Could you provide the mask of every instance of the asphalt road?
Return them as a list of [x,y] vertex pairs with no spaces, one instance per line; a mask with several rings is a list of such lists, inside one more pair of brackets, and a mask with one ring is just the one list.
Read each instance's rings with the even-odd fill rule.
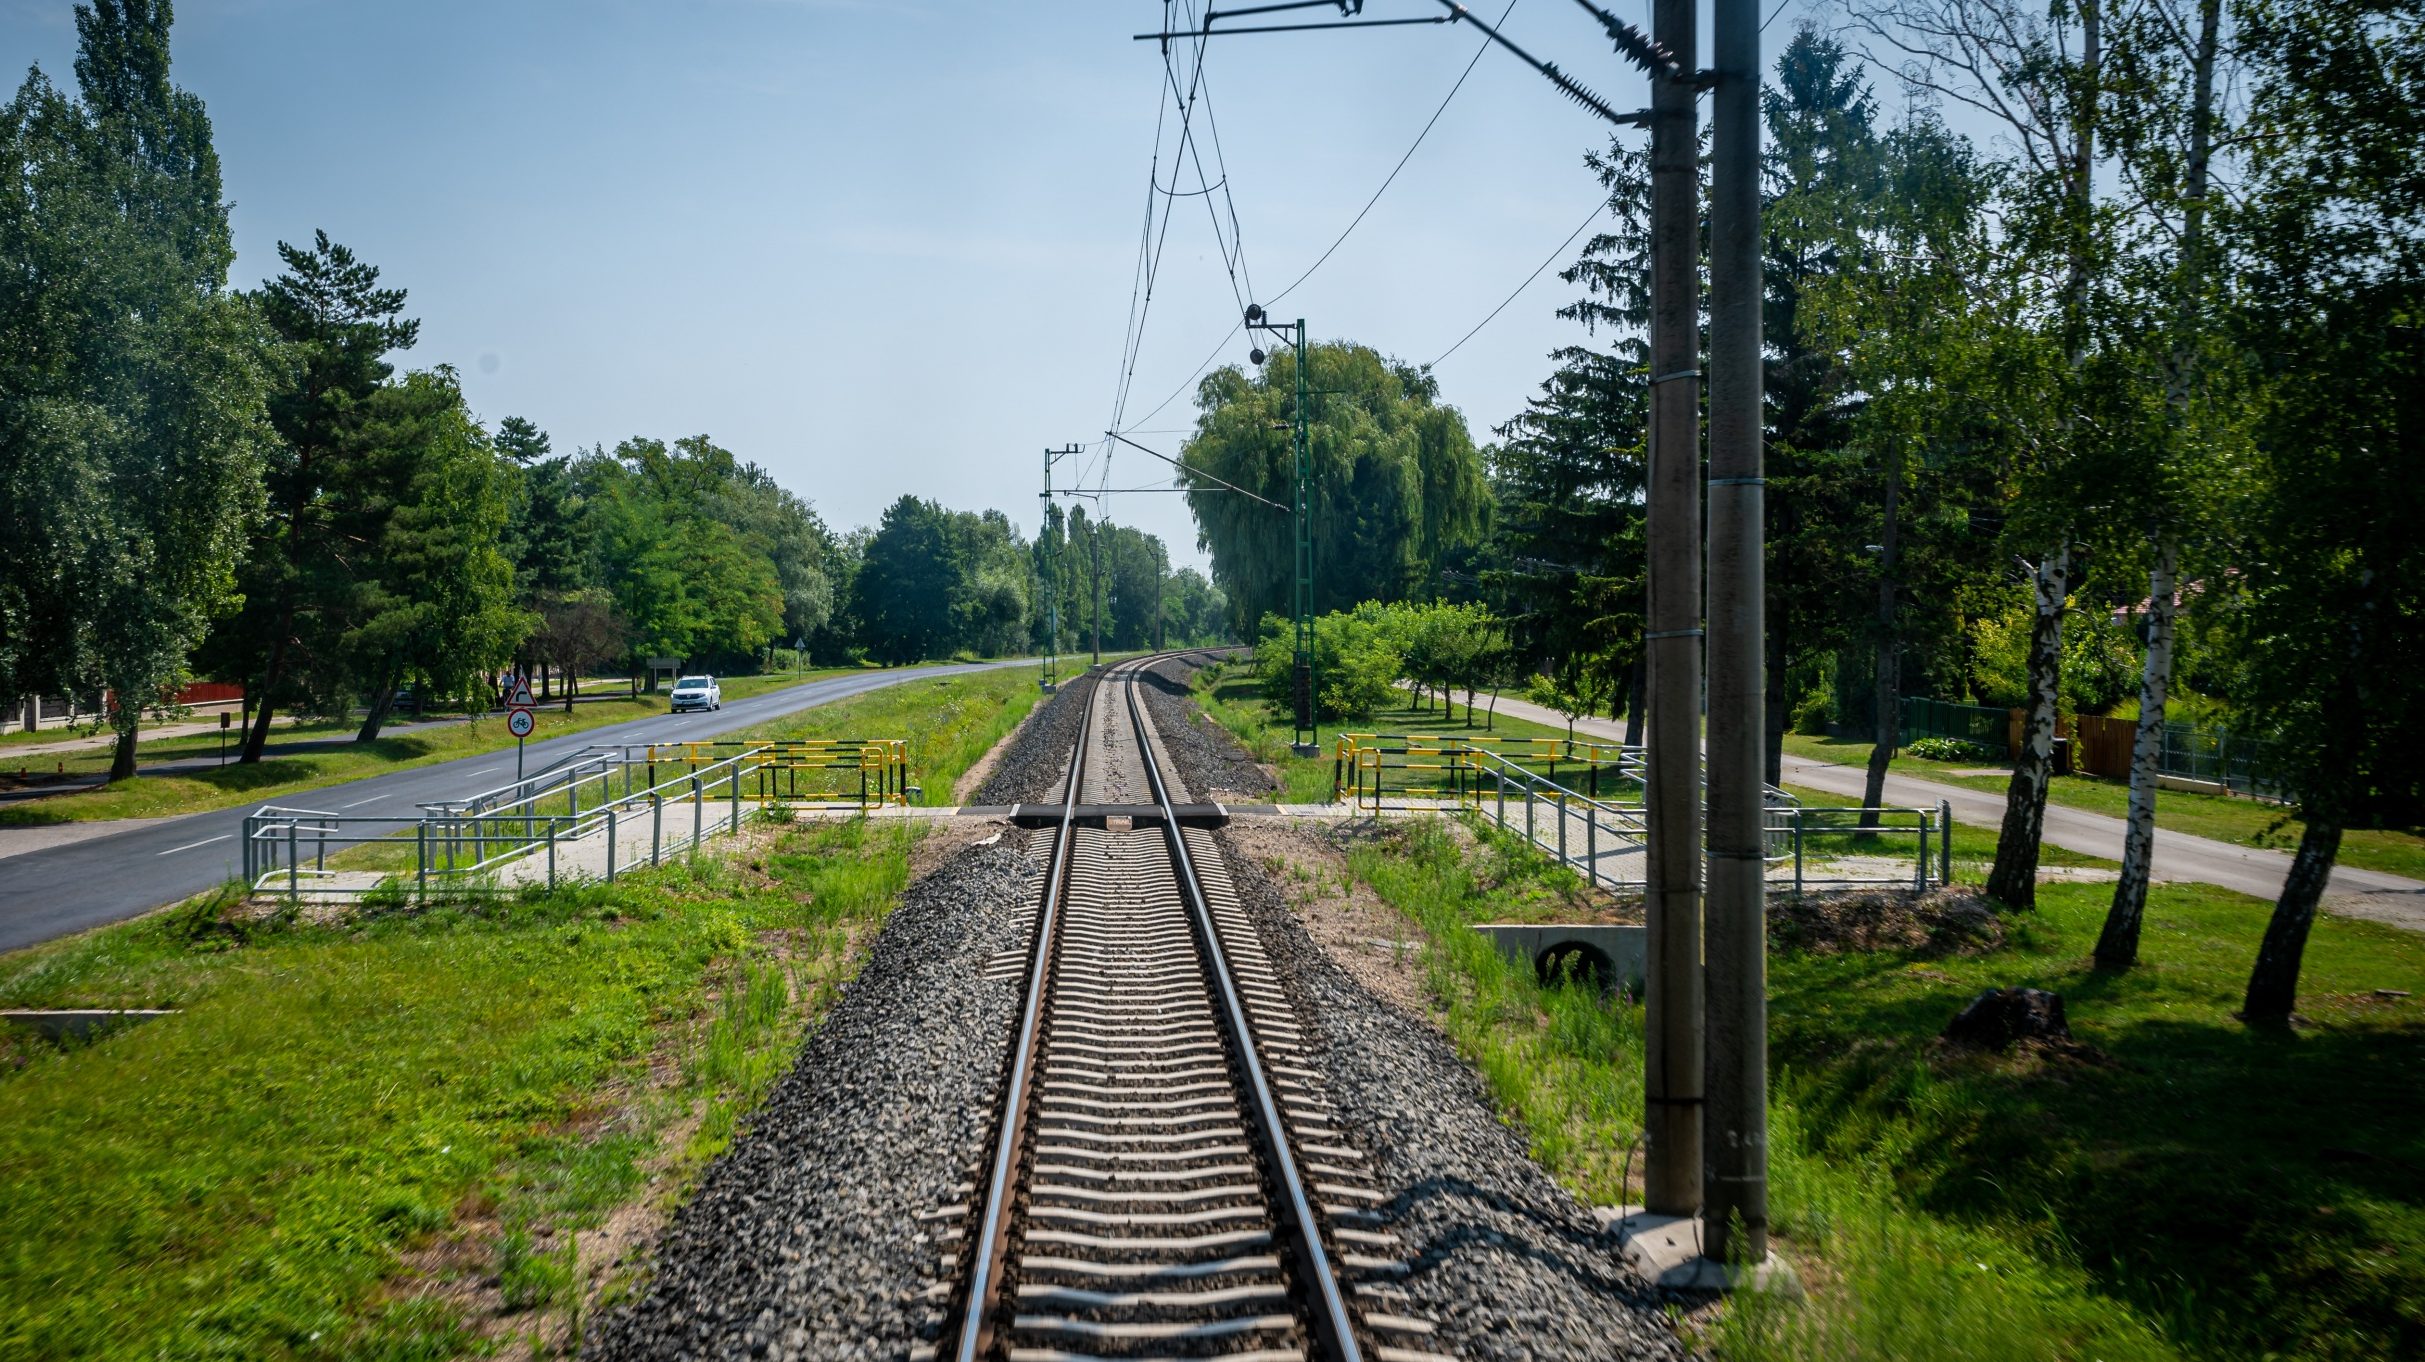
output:
[[[0,951],[13,950],[135,916],[201,892],[240,874],[242,820],[257,804],[151,821],[114,834],[0,858]],[[525,768],[534,772],[581,746],[707,739],[805,709],[914,679],[1021,665],[1004,662],[868,672],[812,682],[729,703],[721,711],[642,718],[531,744],[524,753]],[[419,803],[466,796],[512,780],[515,756],[510,748],[283,797],[280,803],[349,815],[415,817]]]

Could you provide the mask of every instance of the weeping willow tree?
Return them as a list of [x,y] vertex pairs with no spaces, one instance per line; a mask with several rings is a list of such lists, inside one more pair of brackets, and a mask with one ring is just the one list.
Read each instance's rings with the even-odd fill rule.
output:
[[[1490,502],[1481,459],[1460,412],[1440,404],[1432,377],[1356,344],[1326,343],[1309,346],[1311,489],[1316,613],[1431,595],[1439,568],[1452,552],[1479,542],[1488,526]],[[1266,613],[1289,614],[1293,607],[1293,522],[1290,513],[1231,490],[1238,487],[1284,507],[1292,505],[1297,356],[1283,349],[1252,376],[1232,366],[1209,375],[1198,388],[1198,427],[1184,448],[1179,476],[1218,584],[1242,633]]]

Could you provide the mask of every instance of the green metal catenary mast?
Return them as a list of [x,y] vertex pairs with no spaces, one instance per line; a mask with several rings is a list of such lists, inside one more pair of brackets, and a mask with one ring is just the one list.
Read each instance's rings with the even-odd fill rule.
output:
[[1048,447],[1044,451],[1044,489],[1040,495],[1044,506],[1042,534],[1043,588],[1048,629],[1044,650],[1040,688],[1048,694],[1057,690],[1059,628],[1057,580],[1056,528],[1066,526],[1066,519],[1060,516],[1053,498],[1052,469],[1055,463],[1079,452],[1082,448],[1073,442],[1056,451]]
[[[1318,749],[1318,698],[1313,617],[1315,584],[1310,497],[1312,478],[1309,419],[1310,387],[1310,354],[1306,341],[1306,320],[1298,318],[1291,327],[1271,324],[1260,305],[1249,305],[1244,316],[1247,329],[1267,332],[1293,345],[1296,389],[1293,428],[1294,474],[1292,504],[1293,517],[1294,647],[1292,674],[1294,709],[1292,744],[1299,755],[1313,755]],[[1251,352],[1252,361],[1261,365],[1267,355],[1258,347]]]

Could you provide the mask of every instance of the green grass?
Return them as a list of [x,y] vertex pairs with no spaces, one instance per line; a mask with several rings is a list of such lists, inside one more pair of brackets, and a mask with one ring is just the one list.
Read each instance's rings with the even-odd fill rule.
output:
[[[2162,886],[2151,894],[2142,968],[2118,978],[2094,974],[2087,961],[2110,893],[2101,885],[2043,885],[2037,915],[2017,921],[2008,948],[1983,958],[1783,954],[1772,971],[1774,1064],[1801,1120],[1803,1145],[1835,1163],[1888,1170],[1896,1204],[1953,1224],[1991,1227],[2042,1260],[2075,1262],[2099,1295],[2124,1305],[2191,1355],[2206,1357],[2392,1358],[2425,1348],[2425,1068],[2425,939],[2375,924],[2320,917],[2304,963],[2300,1029],[2287,1033],[2248,1029],[2231,1019],[2268,913],[2263,902],[2205,885]],[[1981,988],[2037,985],[2064,994],[2074,1032],[2100,1059],[1957,1060],[1931,1053],[1929,1037]]]
[[[500,750],[515,744],[500,715],[487,715],[465,722],[447,723],[360,743],[349,740],[358,723],[314,723],[276,730],[275,741],[333,739],[328,749],[270,757],[249,766],[236,763],[192,774],[141,777],[88,791],[48,796],[0,810],[0,826],[28,826],[111,819],[172,816],[281,797],[398,770]],[[569,716],[559,707],[536,709],[533,743],[666,712],[663,695],[582,703]],[[205,733],[139,743],[139,756],[145,761],[214,755],[218,736]],[[727,698],[737,699],[856,670],[812,672],[796,678],[788,674],[733,679],[727,683]],[[108,768],[107,749],[38,758],[44,766],[64,759],[70,772],[98,773]]]
[[[752,1105],[797,1041],[810,1009],[788,1004],[850,968],[842,937],[779,872],[764,886],[745,886],[711,862],[599,887],[394,914],[352,927],[224,926],[217,901],[0,961],[0,996],[13,1005],[173,1005],[184,1012],[61,1053],[23,1047],[0,1097],[0,1355],[54,1358],[179,1356],[394,1357],[449,1355],[472,1344],[465,1322],[413,1289],[390,1289],[404,1258],[489,1221],[500,1237],[474,1249],[475,1266],[497,1274],[509,1305],[564,1307],[573,1280],[569,1233],[638,1191],[642,1161],[673,1107]],[[659,1046],[680,1056],[685,1076],[659,1109],[600,1125],[611,1089],[638,1083]],[[774,965],[755,933],[777,928],[810,936],[807,948]],[[758,1002],[737,1014],[707,1004],[715,987]]]
[[[2143,1320],[2098,1294],[2077,1265],[2041,1257],[2019,1236],[1909,1211],[1880,1167],[1819,1152],[1801,1137],[1802,1116],[1790,1093],[1775,1097],[1772,1208],[1781,1242],[1795,1252],[1815,1286],[1808,1308],[1759,1302],[1733,1307],[1701,1342],[1723,1359],[1806,1358],[2158,1359],[2175,1355]],[[1467,928],[1495,917],[1506,899],[1558,888],[1573,877],[1510,840],[1486,834],[1470,855],[1438,824],[1414,824],[1351,853],[1351,872],[1426,929],[1425,966],[1442,1025],[1529,1142],[1533,1156],[1586,1200],[1605,1205],[1638,1200],[1642,1101],[1640,1011],[1583,987],[1541,983]]]
[[[2319,919],[2306,963],[2300,1030],[2255,1032],[2230,1019],[2265,920],[2265,904],[2206,886],[2159,886],[2151,897],[2145,967],[2116,981],[2093,974],[2086,960],[2105,906],[2105,886],[2048,884],[2036,916],[2011,921],[2005,948],[1982,957],[1778,952],[1771,962],[1775,1225],[1815,1286],[1807,1304],[1744,1298],[1704,1339],[1719,1358],[2399,1358],[2425,1347],[2425,1039],[2425,940],[2369,923]],[[1351,853],[1351,871],[1429,932],[1426,964],[1445,1027],[1555,1174],[1595,1203],[1624,1201],[1623,1172],[1640,1130],[1640,1014],[1579,989],[1544,987],[1464,928],[1570,890],[1572,877],[1510,840],[1487,836],[1468,854],[1438,825],[1417,825]],[[2074,1030],[2092,1058],[1950,1059],[1929,1043],[1947,1019],[1982,988],[2044,986],[2065,994]],[[1957,836],[1957,867],[1982,862],[1978,841]]]
[[[177,1007],[184,1012],[64,1051],[17,1036],[0,1037],[0,1357],[436,1358],[486,1350],[498,1343],[443,1288],[492,1282],[509,1332],[576,1340],[586,1297],[573,1234],[641,1196],[667,1157],[679,1178],[719,1151],[784,1070],[906,884],[915,826],[858,820],[787,827],[739,852],[575,888],[413,907],[387,899],[342,926],[231,916],[217,895],[148,918],[0,958],[0,1005]],[[1035,701],[1033,676],[1015,669],[910,683],[805,713],[783,728],[908,736],[929,791],[943,790]],[[669,1132],[692,1132],[668,1155]]]
[[[2166,790],[2157,795],[2158,828],[2251,847],[2289,851],[2296,848],[2304,824],[2281,807],[2246,798]],[[2425,835],[2396,829],[2353,829],[2345,832],[2338,859],[2342,865],[2425,880]],[[2127,816],[2128,783],[2090,775],[2056,776],[2049,789],[2049,802],[2121,819]],[[2008,776],[1957,776],[1952,772],[2002,766],[1996,761],[1935,762],[1899,754],[1888,767],[1896,774],[2000,794],[2007,788]],[[1785,739],[1786,750],[1796,756],[1860,767],[1866,764],[1872,744],[1860,739],[1789,734]]]
[[[2042,885],[2039,913],[2008,920],[2005,946],[1986,955],[1772,953],[1772,1210],[1780,1241],[1812,1286],[1806,1300],[1739,1297],[1704,1330],[1704,1349],[1722,1359],[2391,1359],[2425,1352],[2425,1000],[2425,938],[2364,922],[2320,917],[2305,960],[2300,1027],[2288,1034],[2250,1030],[2232,1019],[2269,912],[2265,902],[2203,885],[2161,885],[2151,891],[2143,967],[2117,980],[2094,973],[2087,962],[2111,889],[2096,882]],[[1588,1200],[1610,1205],[1638,1195],[1641,1074],[1640,1013],[1582,989],[1542,984],[1467,929],[1472,923],[1566,912],[1577,878],[1514,840],[1485,833],[1466,846],[1441,825],[1414,823],[1353,849],[1349,870],[1426,931],[1424,962],[1441,1023],[1547,1168]],[[2085,1057],[1953,1058],[1931,1044],[1946,1021],[1982,989],[2016,984],[2062,992]],[[1992,858],[1995,828],[1955,828],[1955,878],[1977,883]],[[1272,730],[1261,701],[1235,693],[1213,709],[1251,742]],[[2113,865],[2049,846],[2045,865]]]

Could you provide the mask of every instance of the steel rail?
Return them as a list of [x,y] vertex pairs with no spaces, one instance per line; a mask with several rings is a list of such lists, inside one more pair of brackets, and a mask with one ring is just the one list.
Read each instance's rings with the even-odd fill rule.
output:
[[1295,1160],[1207,901],[1201,887],[1149,736],[1150,732],[1133,682],[1126,695],[1140,753],[1184,897],[1205,956],[1206,973],[1221,1004],[1221,1014],[1254,1102],[1257,1134],[1273,1176],[1285,1198],[1279,1216],[1294,1244],[1297,1275],[1310,1276],[1314,1308],[1309,1324],[1328,1355],[1344,1362],[1362,1362],[1353,1322]]
[[[1107,737],[1099,684],[1088,698],[1065,781],[1061,811],[1026,964],[1026,990],[1006,1078],[984,1199],[962,1277],[963,1294],[931,1356],[978,1362],[1004,1346],[1012,1320],[1005,1301],[1013,1240],[1030,1171],[1027,1167],[1041,1093],[1045,1036],[1051,1022],[1060,947],[1071,914],[1079,847],[1078,810],[1087,793],[1090,748]],[[1363,1362],[1355,1327],[1305,1182],[1291,1151],[1278,1100],[1268,1078],[1211,909],[1153,745],[1154,735],[1135,690],[1136,672],[1149,662],[1200,650],[1178,650],[1114,665],[1099,678],[1127,682],[1128,720],[1167,845],[1170,877],[1179,893],[1207,1004],[1218,998],[1210,1022],[1225,1034],[1227,1055],[1241,1075],[1233,1084],[1238,1095],[1252,1094],[1252,1136],[1272,1187],[1263,1209],[1293,1264],[1286,1274],[1314,1355],[1343,1362]]]
[[975,1362],[992,1348],[996,1301],[1007,1255],[1018,1172],[1026,1141],[1034,1074],[1061,915],[1075,840],[1075,818],[1101,684],[1090,689],[1067,775],[1062,809],[1036,924],[1018,1037],[1015,1041],[982,1219],[972,1243],[974,1251],[955,1353],[960,1362]]

